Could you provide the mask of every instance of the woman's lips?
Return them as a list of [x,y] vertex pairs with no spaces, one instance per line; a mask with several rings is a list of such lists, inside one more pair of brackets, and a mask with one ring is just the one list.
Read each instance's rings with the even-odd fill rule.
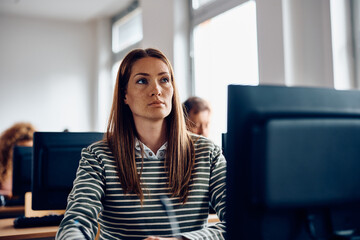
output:
[[164,105],[164,102],[159,100],[156,100],[152,102],[148,105],[153,106],[160,106]]

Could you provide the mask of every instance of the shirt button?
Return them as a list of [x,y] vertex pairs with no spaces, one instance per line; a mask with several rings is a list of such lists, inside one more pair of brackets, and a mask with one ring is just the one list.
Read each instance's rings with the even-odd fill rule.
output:
[[164,155],[162,151],[160,154],[160,156],[163,156]]
[[153,155],[150,151],[149,155],[152,156]]

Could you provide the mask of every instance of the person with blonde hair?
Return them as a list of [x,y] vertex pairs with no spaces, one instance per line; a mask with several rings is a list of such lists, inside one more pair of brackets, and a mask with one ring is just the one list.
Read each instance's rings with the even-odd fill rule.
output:
[[0,137],[0,194],[8,198],[12,198],[12,166],[13,150],[14,146],[33,146],[33,135],[35,131],[35,127],[30,123],[24,122],[20,122],[16,123],[2,133]]
[[[72,191],[69,195],[67,208],[56,237],[58,239],[94,239],[99,227],[100,239],[224,239],[225,229],[225,185],[226,163],[220,148],[204,137],[194,135],[187,131],[181,103],[179,97],[171,64],[162,52],[156,49],[136,49],[127,54],[119,67],[107,132],[103,141],[95,143],[83,150]],[[214,207],[220,220],[215,226],[207,226],[209,201]],[[173,213],[174,217],[166,215]]]

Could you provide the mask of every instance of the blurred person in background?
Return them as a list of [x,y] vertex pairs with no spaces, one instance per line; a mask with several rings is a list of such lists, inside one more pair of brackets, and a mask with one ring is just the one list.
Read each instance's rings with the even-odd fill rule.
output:
[[0,137],[0,195],[2,195],[6,198],[10,199],[12,196],[12,166],[13,150],[14,146],[27,146],[31,147],[33,144],[33,135],[35,131],[35,127],[30,123],[24,122],[16,123],[2,133]]
[[[188,98],[183,104],[183,108],[188,130],[193,133],[203,136],[207,138],[209,137],[209,132],[211,113],[211,109],[209,103],[205,100],[199,97],[194,96]],[[216,213],[210,203],[209,208],[209,213],[214,214]]]
[[187,99],[183,104],[184,112],[187,117],[187,124],[188,130],[192,132],[193,133],[204,136],[208,138],[209,136],[209,129],[211,114],[211,109],[209,103],[205,100],[199,97],[194,96]]

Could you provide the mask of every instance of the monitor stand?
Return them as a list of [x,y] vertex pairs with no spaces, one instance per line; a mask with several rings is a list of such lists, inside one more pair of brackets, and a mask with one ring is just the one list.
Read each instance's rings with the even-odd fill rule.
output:
[[40,217],[48,215],[56,214],[57,215],[61,215],[65,213],[65,210],[32,210],[32,194],[31,192],[27,192],[26,194],[25,192],[25,205],[24,203],[25,210],[25,217]]

